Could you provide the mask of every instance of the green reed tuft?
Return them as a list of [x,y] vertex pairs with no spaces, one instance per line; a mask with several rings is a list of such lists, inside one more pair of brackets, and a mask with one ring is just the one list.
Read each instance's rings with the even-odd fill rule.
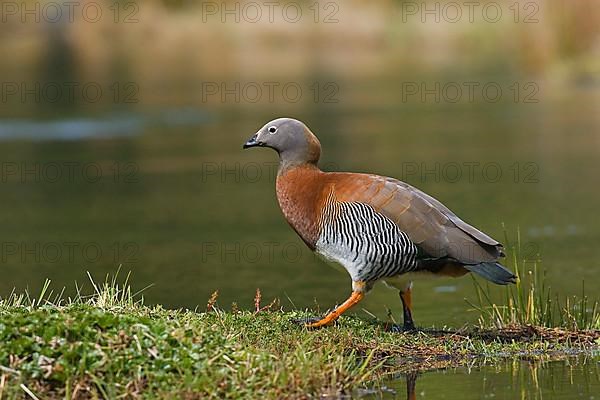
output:
[[[480,327],[491,327],[502,328],[512,325],[531,325],[551,328],[558,327],[574,330],[600,329],[600,306],[598,300],[590,301],[585,292],[585,285],[583,281],[581,295],[563,297],[557,294],[553,295],[546,275],[546,271],[539,267],[539,256],[534,260],[529,260],[523,256],[520,231],[517,231],[517,242],[507,248],[509,264],[517,277],[517,284],[504,287],[500,303],[496,302],[489,284],[483,284],[473,277],[473,281],[477,298],[477,303],[466,301],[480,313],[479,320]],[[505,230],[505,243],[511,243],[509,239]]]

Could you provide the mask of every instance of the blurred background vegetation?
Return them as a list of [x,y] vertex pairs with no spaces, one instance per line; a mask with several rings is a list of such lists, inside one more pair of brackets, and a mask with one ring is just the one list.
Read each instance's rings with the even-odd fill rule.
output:
[[[264,95],[257,103],[231,104],[214,95],[204,100],[199,89],[209,82],[327,81],[335,81],[343,90],[345,107],[391,107],[390,99],[398,95],[398,83],[419,80],[467,81],[480,79],[505,80],[535,80],[543,91],[544,99],[560,97],[565,90],[597,85],[599,67],[598,54],[599,5],[594,0],[498,2],[474,2],[471,8],[457,2],[365,1],[276,2],[271,7],[255,2],[155,1],[92,2],[94,7],[62,5],[60,18],[55,18],[59,2],[20,1],[16,11],[4,4],[0,39],[1,73],[5,82],[134,82],[140,87],[136,97],[144,107],[162,107],[195,106],[203,108],[281,109],[288,112],[311,106],[314,98],[305,95],[298,103],[281,102],[273,105]],[[115,106],[108,95],[98,104],[67,105],[70,112],[92,111]],[[26,104],[16,106],[18,113],[47,112],[49,104]],[[454,4],[461,5],[457,19]],[[295,10],[300,10],[300,18],[294,18]]]
[[[329,307],[345,297],[351,286],[348,277],[315,259],[283,221],[276,203],[272,170],[276,156],[266,151],[241,151],[241,143],[268,120],[284,115],[304,120],[320,138],[324,147],[323,163],[327,169],[375,172],[403,179],[437,197],[463,218],[501,240],[504,228],[512,238],[520,227],[528,261],[542,260],[554,288],[561,293],[579,293],[583,279],[591,293],[600,290],[596,277],[600,266],[595,250],[600,233],[597,163],[600,152],[600,5],[596,0],[478,1],[471,18],[464,2],[343,1],[274,2],[272,17],[263,2],[145,1],[93,2],[93,9],[75,6],[70,20],[67,2],[3,2],[0,29],[0,74],[2,82],[0,121],[0,156],[4,166],[0,188],[0,239],[3,245],[0,295],[5,296],[15,287],[37,290],[47,276],[58,286],[85,280],[84,270],[103,275],[123,264],[140,287],[154,283],[145,299],[170,306],[201,307],[216,288],[222,307],[250,305],[257,286],[265,298],[279,296],[285,305]],[[415,289],[415,318],[419,324],[457,324],[477,318],[466,313],[463,298],[473,295],[470,279],[417,282]],[[380,289],[371,294],[363,307],[382,317],[389,306],[398,315],[401,310],[396,293]],[[102,172],[94,183],[79,176],[87,164]],[[502,89],[502,96],[485,97],[479,88],[489,84]],[[480,169],[492,162],[502,174],[493,180]],[[54,181],[43,168],[56,164],[63,175]],[[444,167],[458,164],[462,175],[455,180]],[[76,178],[67,177],[65,164],[75,162]],[[468,82],[476,85],[474,100],[470,100],[465,89]],[[99,96],[83,93],[86,86],[102,88]],[[473,180],[467,174],[466,164],[478,165]],[[81,253],[90,246],[101,251],[97,257]],[[458,4],[463,17],[456,20],[452,4]],[[302,12],[297,22],[289,18],[297,8]],[[252,4],[258,4],[263,15],[257,19]],[[61,4],[62,18],[54,18],[56,5]],[[497,7],[503,14],[493,19]]]

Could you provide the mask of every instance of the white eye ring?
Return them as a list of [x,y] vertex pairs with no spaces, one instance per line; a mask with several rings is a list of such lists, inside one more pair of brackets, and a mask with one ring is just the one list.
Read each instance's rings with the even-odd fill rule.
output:
[[270,134],[275,134],[277,131],[277,127],[273,126],[271,126],[267,129]]

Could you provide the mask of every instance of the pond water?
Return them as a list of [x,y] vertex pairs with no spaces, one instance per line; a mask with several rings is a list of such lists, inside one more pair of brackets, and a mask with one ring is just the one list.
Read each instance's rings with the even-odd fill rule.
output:
[[[99,280],[122,264],[122,272],[131,271],[134,288],[155,285],[144,292],[145,301],[172,307],[203,308],[212,291],[219,290],[219,305],[227,310],[233,301],[242,307],[250,307],[257,287],[265,300],[278,297],[284,307],[331,307],[347,297],[351,285],[346,273],[330,268],[309,251],[282,218],[274,193],[276,154],[266,149],[241,150],[241,144],[274,114],[264,111],[251,113],[145,109],[113,114],[0,121],[0,150],[1,168],[0,208],[3,278],[0,282],[0,295],[6,296],[12,289],[38,291],[45,278],[52,279],[55,290],[67,286],[67,294],[73,293],[74,281],[86,285],[86,270]],[[587,294],[599,293],[600,283],[596,279],[600,266],[594,247],[600,237],[599,192],[597,170],[600,151],[600,123],[595,106],[597,92],[575,91],[551,102],[529,104],[432,106],[424,104],[405,104],[400,107],[370,106],[361,111],[336,105],[320,111],[301,109],[297,117],[306,121],[323,142],[322,167],[328,170],[367,171],[400,178],[435,196],[469,222],[503,242],[507,233],[511,246],[520,230],[522,255],[529,269],[537,259],[546,271],[553,293],[580,295],[584,279]],[[458,326],[477,317],[463,299],[474,299],[473,283],[469,277],[417,281],[414,292],[415,322],[425,326]],[[398,294],[382,285],[375,288],[355,312],[385,316],[389,307],[398,319],[401,309]]]
[[598,399],[600,395],[600,362],[596,359],[584,357],[574,357],[563,360],[542,362],[522,360],[507,361],[494,366],[462,367],[422,373],[412,373],[400,376],[387,382],[379,388],[357,392],[355,396],[367,399],[375,398],[388,399],[425,399],[429,400],[442,399],[528,399],[532,400],[551,399],[560,400],[583,399],[589,400]]

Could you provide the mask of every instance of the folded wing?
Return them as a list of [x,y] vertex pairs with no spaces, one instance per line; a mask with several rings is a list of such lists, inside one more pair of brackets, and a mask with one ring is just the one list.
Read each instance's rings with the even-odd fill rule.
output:
[[368,204],[395,222],[426,255],[432,258],[451,258],[462,264],[475,264],[496,261],[500,257],[504,256],[502,244],[463,221],[439,201],[414,187],[396,179],[374,175],[362,174],[332,174],[332,180],[338,201],[354,201]]

